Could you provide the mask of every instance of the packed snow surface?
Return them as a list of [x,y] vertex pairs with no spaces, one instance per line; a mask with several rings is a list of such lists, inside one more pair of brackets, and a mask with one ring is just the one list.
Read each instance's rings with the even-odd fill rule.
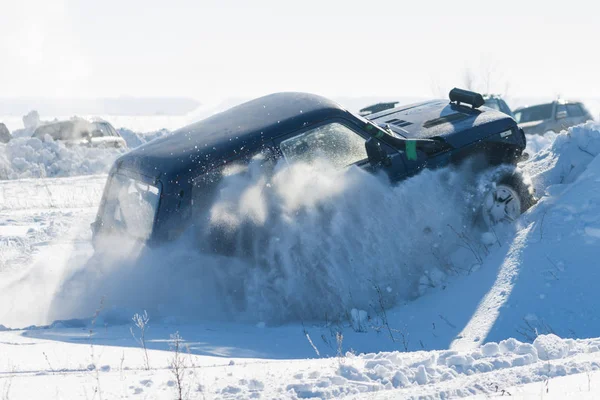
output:
[[[600,397],[600,353],[597,284],[600,277],[600,125],[589,122],[547,139],[521,168],[534,184],[540,202],[513,224],[487,233],[471,223],[483,188],[489,182],[464,170],[427,171],[391,189],[383,179],[355,168],[344,171],[301,165],[278,167],[268,177],[254,169],[226,180],[208,216],[196,216],[198,223],[175,244],[155,250],[126,247],[124,238],[118,238],[108,253],[91,256],[89,227],[103,186],[103,177],[2,181],[2,193],[19,191],[20,197],[32,199],[30,205],[14,201],[0,211],[0,243],[3,280],[0,289],[0,324],[13,329],[33,324],[49,326],[0,332],[0,388],[6,398],[33,398],[42,385],[59,398],[103,397],[174,398],[181,387],[186,398],[327,398],[349,396],[364,398],[445,398],[468,397],[565,398],[568,393],[584,399]],[[250,230],[250,238],[239,229],[237,258],[219,256],[203,250],[207,221]],[[130,320],[133,314],[147,310],[150,320],[144,331],[147,354],[136,340],[144,332]],[[174,352],[178,330],[184,352]],[[177,379],[175,364],[184,368],[184,379]]]

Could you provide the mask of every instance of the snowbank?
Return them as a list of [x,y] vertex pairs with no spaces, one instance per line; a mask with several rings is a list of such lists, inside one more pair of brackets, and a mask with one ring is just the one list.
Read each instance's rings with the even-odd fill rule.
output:
[[544,193],[545,189],[553,185],[561,185],[573,183],[587,167],[592,160],[600,154],[600,122],[590,122],[570,128],[555,136],[554,140],[549,136],[545,136],[544,140],[550,139],[552,141],[544,145],[545,147],[524,164],[523,168],[532,178],[540,195]]
[[556,138],[557,134],[553,132],[548,132],[542,135],[526,135],[526,139],[527,145],[525,151],[531,156],[540,151],[549,145],[551,145]]
[[6,144],[0,144],[0,179],[42,178],[47,177],[59,177],[105,173],[109,170],[115,159],[126,151],[121,149],[105,149],[80,146],[66,147],[63,142],[53,140],[47,135],[45,142],[35,138],[15,138]]
[[350,395],[360,395],[373,398],[373,392],[381,392],[381,398],[395,394],[400,398],[438,398],[445,399],[483,394],[502,396],[505,388],[512,385],[543,381],[550,378],[597,370],[600,366],[599,362],[568,362],[569,357],[574,359],[577,355],[595,353],[600,350],[600,339],[581,341],[559,338],[554,335],[540,335],[533,344],[523,343],[515,339],[507,339],[469,352],[443,351],[406,353],[390,352],[356,356],[350,353],[339,359],[339,366],[334,373],[318,368],[307,368],[286,386],[288,395],[294,395],[300,398],[333,398]]

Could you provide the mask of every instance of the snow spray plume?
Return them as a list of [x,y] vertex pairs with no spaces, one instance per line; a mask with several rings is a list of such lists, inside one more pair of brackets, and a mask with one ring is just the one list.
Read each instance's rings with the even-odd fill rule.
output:
[[[456,231],[470,230],[473,214],[472,196],[464,187],[475,187],[472,173],[448,169],[424,172],[393,187],[385,177],[372,175],[356,167],[339,171],[324,163],[285,165],[279,164],[266,174],[261,161],[252,161],[249,166],[222,178],[212,204],[195,217],[195,224],[179,241],[156,249],[145,249],[137,259],[125,258],[109,260],[99,254],[67,280],[51,311],[56,318],[91,315],[100,297],[105,296],[105,309],[121,310],[125,321],[133,311],[146,310],[155,317],[176,315],[197,318],[220,318],[277,323],[293,320],[304,320],[340,317],[353,308],[373,309],[381,292],[390,306],[399,300],[411,298],[419,293],[419,280],[425,272],[440,264],[434,254],[447,254],[457,247]],[[214,236],[227,241],[228,246],[214,246]]]

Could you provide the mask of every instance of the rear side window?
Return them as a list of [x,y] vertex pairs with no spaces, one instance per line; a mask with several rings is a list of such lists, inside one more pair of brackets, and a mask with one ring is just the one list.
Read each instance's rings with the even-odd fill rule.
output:
[[584,113],[580,105],[576,104],[567,104],[566,106],[567,112],[569,117],[583,117]]
[[354,131],[340,123],[329,123],[304,132],[298,135],[281,142],[280,147],[281,151],[288,162],[297,162],[312,163],[317,159],[322,158],[327,160],[336,167],[344,167],[365,160],[367,157],[365,146],[365,139]]
[[102,222],[103,226],[107,228],[111,231],[122,232],[134,238],[144,240],[148,239],[151,235],[160,197],[160,189],[156,186],[147,184],[130,178],[120,174],[115,174],[111,179],[111,185],[107,195]]

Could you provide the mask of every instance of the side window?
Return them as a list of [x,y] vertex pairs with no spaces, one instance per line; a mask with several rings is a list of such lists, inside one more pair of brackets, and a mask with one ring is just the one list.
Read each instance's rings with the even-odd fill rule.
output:
[[285,158],[289,162],[299,162],[311,163],[319,158],[323,158],[327,160],[336,167],[344,167],[366,159],[365,139],[349,128],[339,123],[329,123],[304,132],[291,138],[287,139],[280,143],[280,148]]
[[569,117],[583,117],[584,113],[579,104],[567,104],[566,106],[567,112]]
[[101,137],[105,136],[107,137],[112,136],[116,136],[111,128],[110,125],[103,123],[95,123],[93,129],[93,137]]
[[92,127],[92,137],[101,137],[106,136],[106,134],[105,130],[102,125],[102,124],[95,123]]

